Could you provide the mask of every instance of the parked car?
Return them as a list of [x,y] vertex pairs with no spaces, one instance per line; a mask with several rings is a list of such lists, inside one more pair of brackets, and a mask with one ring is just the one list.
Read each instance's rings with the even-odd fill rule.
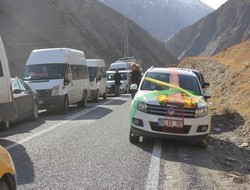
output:
[[132,71],[130,70],[122,70],[118,72],[121,74],[121,79],[120,92],[123,93],[128,93],[130,89],[130,79]]
[[[197,146],[203,147],[207,147],[208,140],[211,127],[211,115],[208,107],[206,101],[207,96],[203,93],[197,77],[192,71],[183,69],[173,68],[150,68],[145,73],[138,88],[138,90],[132,102],[130,124],[131,126],[129,139],[131,143],[139,141],[139,136],[158,137],[190,141],[194,142]],[[131,86],[132,89],[138,87],[135,85]]]
[[[19,120],[29,118],[33,120],[36,120],[38,117],[39,112],[38,101],[39,103],[37,92],[34,90],[27,84],[21,79],[17,78],[12,78],[11,80],[12,84],[13,94],[13,99],[17,115],[16,119],[9,121],[12,122],[12,123]],[[0,128],[0,129],[4,130],[8,130],[9,126],[5,125],[1,125]]]
[[210,85],[207,81],[206,83],[203,75],[200,71],[193,69],[186,69],[192,71],[197,77],[200,83],[202,89],[205,88],[209,87]]
[[107,94],[114,94],[114,82],[115,84],[114,77],[115,71],[107,71]]
[[10,155],[7,150],[0,145],[0,189],[3,190],[16,190],[17,188],[16,177],[16,173],[14,164],[12,159]]

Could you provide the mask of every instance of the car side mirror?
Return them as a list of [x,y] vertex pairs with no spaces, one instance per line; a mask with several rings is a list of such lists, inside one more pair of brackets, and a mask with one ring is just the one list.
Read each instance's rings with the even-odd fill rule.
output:
[[22,91],[19,89],[14,89],[13,94],[20,94]]
[[137,90],[138,87],[137,84],[131,84],[130,89],[131,90]]
[[205,82],[202,84],[202,88],[205,88],[210,86],[211,85],[207,82]]

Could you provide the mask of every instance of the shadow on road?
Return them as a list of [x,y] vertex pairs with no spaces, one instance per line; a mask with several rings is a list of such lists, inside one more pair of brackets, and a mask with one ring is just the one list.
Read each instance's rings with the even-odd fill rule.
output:
[[17,178],[17,185],[21,185],[28,184],[32,183],[34,180],[34,170],[33,163],[30,158],[27,152],[26,151],[25,147],[20,144],[15,144],[15,146],[10,147],[12,146],[10,145],[14,145],[15,142],[10,141],[2,139],[0,139],[0,144],[6,148],[9,152],[13,160],[15,166]]

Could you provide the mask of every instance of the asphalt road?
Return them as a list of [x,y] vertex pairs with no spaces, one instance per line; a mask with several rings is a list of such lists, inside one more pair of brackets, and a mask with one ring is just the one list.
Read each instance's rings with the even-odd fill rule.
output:
[[140,143],[132,145],[129,141],[129,114],[131,102],[130,95],[122,95],[119,97],[110,97],[106,100],[102,100],[98,103],[93,103],[89,102],[87,107],[83,109],[72,106],[66,116],[55,112],[41,112],[38,121],[25,121],[14,124],[9,131],[0,133],[0,143],[10,152],[15,164],[17,175],[18,190],[51,190],[72,189],[76,190],[87,189],[95,190],[104,189],[179,189],[229,189],[234,187],[221,173],[225,172],[219,166],[213,156],[217,154],[211,145],[206,150],[196,148],[188,143],[163,140],[157,140],[146,138]]

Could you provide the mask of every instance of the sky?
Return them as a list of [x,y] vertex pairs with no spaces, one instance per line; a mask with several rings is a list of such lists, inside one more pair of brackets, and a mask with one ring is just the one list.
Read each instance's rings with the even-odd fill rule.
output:
[[218,9],[221,5],[225,3],[227,0],[203,0],[201,1],[208,5],[214,9]]

